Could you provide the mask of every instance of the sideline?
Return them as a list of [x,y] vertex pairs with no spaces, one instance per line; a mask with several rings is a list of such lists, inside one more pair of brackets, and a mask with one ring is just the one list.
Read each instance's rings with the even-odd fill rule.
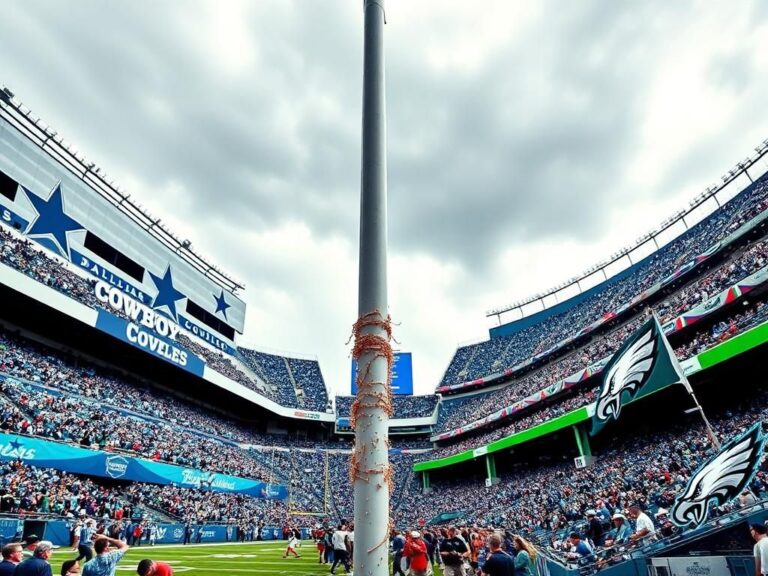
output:
[[[157,544],[154,546],[147,545],[139,546],[130,546],[129,551],[148,549],[146,550],[159,549],[183,548],[214,547],[241,546],[250,545],[256,545],[258,546],[271,544],[276,545],[281,545],[281,550],[285,549],[286,544],[282,544],[283,542],[287,543],[287,540],[265,540],[261,541],[231,542],[210,543],[180,544]],[[305,540],[302,542],[312,542],[309,540]]]

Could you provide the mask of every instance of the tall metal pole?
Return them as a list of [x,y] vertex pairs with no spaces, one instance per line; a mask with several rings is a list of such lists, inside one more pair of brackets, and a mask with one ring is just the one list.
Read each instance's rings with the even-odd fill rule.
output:
[[360,233],[358,322],[356,326],[356,347],[358,392],[352,413],[355,429],[355,445],[351,469],[351,478],[354,484],[354,529],[355,533],[353,568],[356,576],[387,576],[388,570],[389,503],[388,421],[391,411],[389,381],[391,356],[387,293],[387,197],[385,75],[383,28],[385,23],[384,0],[364,0],[364,62]]

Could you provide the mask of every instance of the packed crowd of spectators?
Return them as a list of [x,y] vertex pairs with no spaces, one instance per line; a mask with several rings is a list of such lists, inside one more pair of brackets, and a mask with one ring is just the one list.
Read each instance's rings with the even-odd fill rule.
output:
[[539,353],[548,350],[576,332],[611,313],[668,276],[768,208],[768,177],[764,177],[680,236],[635,266],[628,274],[606,281],[568,309],[511,335],[459,348],[456,352],[439,386],[466,382],[510,368]]
[[[340,518],[354,518],[354,500],[353,489],[350,479],[350,454],[336,453],[329,453],[327,466],[329,491],[331,497],[332,511]],[[389,459],[392,471],[391,508],[393,512],[397,510],[404,495],[414,493],[420,489],[420,477],[412,471],[413,465],[417,458],[415,454],[407,453],[390,454]]]
[[258,377],[271,384],[276,393],[274,401],[284,406],[293,407],[299,407],[299,403],[288,367],[287,358],[241,347],[238,350],[242,360]]
[[[612,354],[631,333],[635,331],[644,320],[644,316],[637,317],[603,335],[595,336],[591,342],[582,348],[551,362],[532,372],[501,387],[467,397],[453,399],[449,397],[442,402],[437,429],[439,433],[452,430],[484,417],[530,395],[544,390],[557,382],[582,370]],[[753,274],[768,265],[768,241],[762,240],[746,247],[732,258],[652,307],[664,323],[684,312],[701,304],[724,289]],[[694,354],[684,347],[680,352],[682,360]]]
[[135,483],[127,487],[126,494],[135,504],[164,512],[175,519],[193,523],[225,523],[256,519],[269,523],[284,523],[288,516],[288,510],[284,502],[277,500],[268,500],[240,494],[181,488],[169,485],[161,486],[151,484]]
[[50,287],[82,303],[94,308],[98,308],[102,306],[95,296],[94,290],[95,280],[86,281],[80,276],[68,270],[56,258],[47,256],[39,246],[24,238],[14,234],[0,227],[0,262],[5,264]]
[[22,415],[22,419],[5,419],[0,426],[7,431],[53,439],[101,450],[125,452],[157,461],[248,478],[267,479],[271,472],[263,467],[245,451],[235,446],[210,438],[199,436],[162,421],[154,421],[131,415],[126,415],[95,400],[72,395],[58,395],[13,379],[6,379],[0,385],[0,392],[12,401]]
[[[639,431],[630,437],[609,443],[609,447],[600,452],[593,451],[595,458],[593,466],[577,470],[569,457],[555,463],[520,466],[511,473],[501,476],[499,484],[487,488],[479,476],[433,482],[431,494],[409,493],[400,506],[400,516],[407,525],[414,525],[420,517],[428,519],[445,512],[461,511],[466,514],[464,521],[505,526],[512,530],[525,531],[572,529],[584,522],[586,510],[607,507],[611,514],[617,511],[623,514],[628,506],[637,503],[652,513],[661,507],[668,509],[691,475],[714,452],[699,418],[690,417],[680,424]],[[757,422],[768,420],[768,394],[763,390],[742,407],[721,414],[711,421],[721,441],[729,439]],[[754,484],[757,493],[765,493],[768,481],[768,470],[764,462]]]
[[329,399],[327,389],[320,369],[319,364],[316,360],[310,360],[286,357],[286,359],[296,385],[296,389],[301,391],[301,399],[302,408],[312,410],[324,412],[329,408]]
[[[254,456],[260,452],[243,450],[237,444],[272,446],[286,443],[286,436],[259,433],[213,411],[188,403],[119,374],[75,360],[7,332],[0,331],[0,374],[8,377],[0,385],[0,429],[44,437],[112,450],[122,450],[153,459],[241,476],[271,478],[281,468],[279,464],[266,464]],[[308,447],[349,448],[349,442],[329,441],[320,443],[307,439],[302,444]]]
[[[538,408],[534,406],[517,417],[512,417],[491,430],[481,431],[468,437],[461,437],[457,440],[450,440],[429,453],[429,458],[443,457],[480,446],[548,421],[558,416],[594,402],[600,382],[600,378],[596,378],[563,398]],[[745,302],[743,306],[734,310],[732,316],[715,324],[711,328],[694,331],[691,335],[691,340],[674,347],[675,354],[681,359],[697,354],[738,334],[768,320],[768,305],[762,299],[751,305]]]
[[762,240],[747,247],[744,251],[694,282],[673,294],[663,302],[655,307],[662,324],[705,302],[710,298],[768,265],[768,241]]
[[[431,417],[434,413],[439,398],[435,395],[423,395],[419,396],[399,395],[394,395],[392,404],[393,410],[393,414],[392,418],[398,419]],[[336,411],[337,417],[348,417],[351,412],[351,407],[355,398],[352,396],[336,396],[335,401]]]
[[[328,403],[328,393],[318,365],[316,361],[289,359],[239,348],[238,353],[241,357],[234,357],[214,349],[181,332],[177,337],[180,344],[198,356],[219,373],[285,406],[325,411]],[[10,266],[38,281],[92,308],[106,308],[95,296],[94,287],[96,280],[82,276],[68,269],[66,264],[49,255],[38,245],[10,231],[0,228],[0,262]],[[285,368],[280,369],[280,362],[291,362],[291,369],[298,373],[297,387],[305,392],[301,400],[297,399],[296,392]],[[262,361],[257,363],[260,369],[254,370],[260,378],[255,378],[242,366],[241,362],[253,370],[253,357]],[[109,313],[126,318],[120,310],[108,309]]]
[[326,485],[330,479],[331,472],[328,467],[328,451],[318,451],[290,450],[290,494],[289,507],[293,513],[327,514],[329,501],[326,497]]
[[0,463],[0,513],[18,514],[23,516],[36,515],[44,515],[78,517],[82,515],[100,518],[114,518],[116,514],[121,517],[131,518],[135,509],[130,500],[117,490],[102,486],[90,479],[69,474],[52,469],[46,469],[23,465],[19,462],[5,461]]

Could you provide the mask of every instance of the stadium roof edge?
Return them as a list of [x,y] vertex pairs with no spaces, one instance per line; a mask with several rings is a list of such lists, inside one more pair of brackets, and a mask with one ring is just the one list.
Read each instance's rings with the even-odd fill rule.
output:
[[[722,183],[711,185],[691,200],[687,208],[678,211],[663,221],[660,226],[646,233],[637,239],[633,245],[623,247],[608,258],[597,263],[580,274],[569,279],[549,289],[502,307],[487,310],[485,314],[486,318],[497,316],[500,320],[501,314],[520,309],[524,306],[538,301],[542,301],[542,309],[549,308],[543,303],[544,298],[550,297],[576,284],[580,286],[580,282],[599,272],[603,272],[604,281],[608,279],[605,269],[620,260],[648,242],[653,241],[662,233],[676,224],[708,200],[730,185],[735,179],[745,173],[750,180],[752,179],[747,170],[768,154],[768,138],[754,148],[756,154],[752,157],[739,162],[721,178]],[[527,316],[521,312],[521,318]]]
[[6,86],[0,89],[0,115],[7,120],[56,161],[100,194],[103,198],[162,244],[173,251],[195,269],[214,282],[234,293],[245,288],[245,284],[224,272],[193,250],[189,240],[181,240],[163,224],[160,218],[154,217],[132,200],[129,195],[111,180],[107,181],[105,171],[88,160],[71,145],[64,141],[58,133],[33,114],[30,109],[23,105]]

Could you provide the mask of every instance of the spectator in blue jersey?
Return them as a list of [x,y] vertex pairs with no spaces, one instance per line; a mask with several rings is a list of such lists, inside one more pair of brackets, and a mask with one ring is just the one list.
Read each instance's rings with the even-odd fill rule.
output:
[[95,519],[88,519],[80,529],[79,536],[78,551],[77,562],[84,558],[86,562],[91,560],[94,556],[94,546],[93,537],[95,533]]
[[605,541],[605,546],[608,547],[624,543],[630,538],[632,531],[626,517],[622,513],[617,513],[612,516],[613,530],[610,531]]
[[570,544],[572,548],[572,551],[568,552],[566,556],[571,560],[576,560],[581,566],[593,563],[596,559],[592,548],[586,541],[582,539],[580,534],[576,532],[572,532],[569,537]]
[[[103,535],[97,535],[94,547],[97,556],[84,565],[82,571],[83,576],[115,576],[116,567],[118,563],[122,558],[129,547],[125,542],[107,537]],[[113,546],[117,548],[114,550],[110,549]]]
[[487,543],[489,548],[489,553],[483,565],[481,574],[489,576],[515,576],[515,559],[501,548],[502,540],[499,534],[496,533],[489,535]]
[[37,544],[32,557],[28,558],[15,567],[14,576],[52,576],[52,570],[49,562],[53,549],[52,543],[48,541],[41,541]]
[[20,543],[10,543],[2,547],[2,562],[0,562],[0,576],[12,576],[16,567],[21,561],[23,557],[23,551]]

